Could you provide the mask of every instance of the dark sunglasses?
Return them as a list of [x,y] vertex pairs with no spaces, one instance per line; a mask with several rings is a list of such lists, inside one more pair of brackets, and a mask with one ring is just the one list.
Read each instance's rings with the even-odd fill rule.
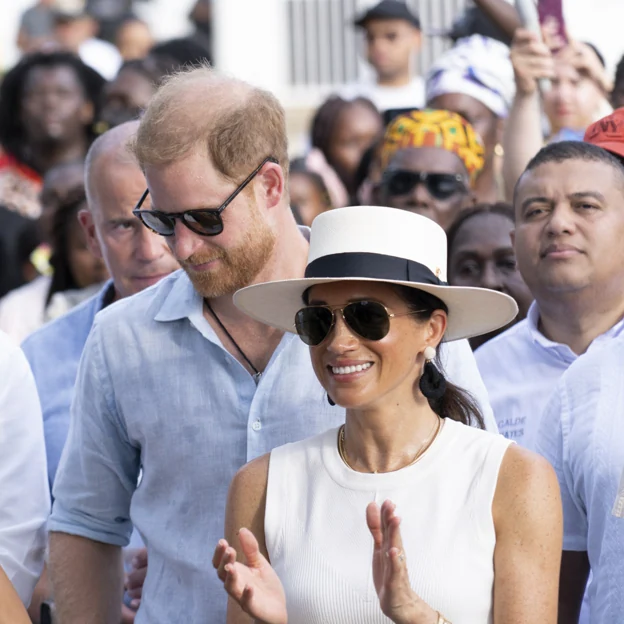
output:
[[149,189],[146,189],[133,211],[134,215],[149,229],[162,236],[172,236],[175,231],[175,225],[176,219],[180,219],[191,231],[203,236],[216,236],[223,231],[222,213],[237,196],[254,178],[267,162],[278,163],[278,160],[273,157],[267,157],[234,191],[219,208],[209,209],[196,209],[175,213],[167,213],[155,210],[140,209],[149,193]]
[[302,341],[309,346],[318,346],[329,336],[336,321],[336,311],[340,312],[345,323],[353,332],[365,340],[376,341],[383,339],[390,331],[390,319],[394,317],[412,315],[425,310],[414,311],[402,314],[390,314],[383,304],[373,301],[363,300],[350,303],[340,308],[333,308],[322,305],[305,307],[298,311],[295,317],[295,328]]
[[405,170],[387,170],[382,177],[382,185],[384,189],[389,196],[401,196],[411,193],[417,184],[424,184],[429,194],[436,199],[443,200],[447,199],[458,193],[465,193],[467,189],[463,176],[457,174],[417,172]]

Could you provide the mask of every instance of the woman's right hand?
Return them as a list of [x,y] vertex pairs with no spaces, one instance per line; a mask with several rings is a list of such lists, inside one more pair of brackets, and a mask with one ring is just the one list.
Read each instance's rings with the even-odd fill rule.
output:
[[239,533],[239,537],[244,558],[244,562],[237,562],[237,554],[235,549],[229,545],[225,539],[220,540],[215,550],[213,558],[213,565],[227,592],[240,606],[245,612],[263,624],[287,624],[287,613],[285,593],[279,578],[267,560],[260,551],[258,543],[252,532],[242,527]]

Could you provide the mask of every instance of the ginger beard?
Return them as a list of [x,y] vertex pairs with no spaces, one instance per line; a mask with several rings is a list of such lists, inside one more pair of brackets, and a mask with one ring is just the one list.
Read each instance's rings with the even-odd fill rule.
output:
[[[238,290],[251,284],[270,259],[276,243],[276,236],[261,217],[258,208],[254,205],[251,216],[251,224],[244,234],[240,244],[227,250],[223,249],[215,249],[211,252],[197,253],[180,262],[182,267],[189,277],[196,291],[204,298],[211,299],[233,294]],[[203,272],[194,271],[192,267],[210,262],[218,259],[220,261],[215,268]]]

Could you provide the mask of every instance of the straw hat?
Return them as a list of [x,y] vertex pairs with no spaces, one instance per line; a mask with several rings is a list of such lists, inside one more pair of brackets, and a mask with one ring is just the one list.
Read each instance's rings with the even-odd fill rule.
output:
[[487,333],[507,324],[516,316],[518,309],[514,299],[500,292],[479,288],[449,286],[445,283],[447,248],[446,235],[441,227],[428,218],[402,210],[383,207],[361,206],[336,209],[320,214],[312,224],[308,262],[304,278],[261,283],[244,288],[235,294],[234,301],[238,308],[254,319],[287,332],[295,332],[295,315],[305,304],[303,296],[306,290],[317,284],[345,281],[361,281],[382,282],[415,288],[434,295],[444,302],[448,308],[448,321],[445,340],[451,341]]

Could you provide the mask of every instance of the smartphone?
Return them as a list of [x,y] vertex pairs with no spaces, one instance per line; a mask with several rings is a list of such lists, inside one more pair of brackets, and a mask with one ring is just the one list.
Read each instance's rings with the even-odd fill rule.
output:
[[558,26],[558,34],[565,43],[567,42],[563,12],[563,0],[538,0],[538,15],[540,24],[544,24],[547,19],[556,19]]

